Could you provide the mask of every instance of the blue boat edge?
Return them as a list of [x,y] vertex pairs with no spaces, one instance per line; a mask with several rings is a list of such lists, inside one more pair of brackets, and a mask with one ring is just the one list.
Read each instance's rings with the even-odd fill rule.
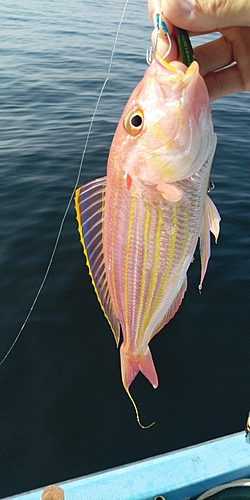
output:
[[[56,484],[63,490],[65,500],[79,500],[79,498],[86,500],[153,500],[158,497],[167,498],[167,500],[176,500],[193,499],[210,489],[220,485],[244,478],[250,478],[250,442],[243,431],[235,434],[219,438],[203,443],[115,468],[59,483]],[[31,491],[5,498],[7,499],[30,500],[40,500],[45,487]]]

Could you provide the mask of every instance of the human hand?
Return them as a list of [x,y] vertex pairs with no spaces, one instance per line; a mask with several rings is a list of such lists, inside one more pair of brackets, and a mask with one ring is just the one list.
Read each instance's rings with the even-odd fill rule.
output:
[[[226,95],[244,91],[250,91],[250,12],[248,0],[240,0],[219,2],[216,8],[216,1],[198,0],[192,4],[192,0],[148,0],[149,13],[154,23],[155,14],[162,11],[171,36],[173,25],[188,30],[190,36],[220,31],[222,37],[194,48],[195,56],[200,68],[200,72],[204,79],[208,89],[210,101]],[[163,57],[167,51],[168,43],[165,37],[161,36],[157,45],[157,49]],[[153,47],[155,42],[155,29],[152,36]],[[172,52],[169,57],[174,57]]]

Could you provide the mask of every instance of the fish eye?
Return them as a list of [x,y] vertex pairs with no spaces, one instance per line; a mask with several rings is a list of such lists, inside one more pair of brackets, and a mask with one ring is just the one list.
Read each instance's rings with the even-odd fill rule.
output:
[[142,122],[142,116],[141,118],[140,114],[135,114],[137,115],[132,116],[130,121],[132,126],[136,127],[136,128],[141,126]]
[[136,136],[140,134],[142,130],[143,126],[143,113],[141,109],[139,108],[132,108],[126,115],[124,119],[124,126],[127,132],[131,135]]

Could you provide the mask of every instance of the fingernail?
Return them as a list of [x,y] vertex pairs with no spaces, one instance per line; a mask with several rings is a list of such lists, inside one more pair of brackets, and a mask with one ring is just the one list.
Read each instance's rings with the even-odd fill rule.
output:
[[179,11],[180,15],[189,15],[193,12],[194,8],[195,2],[194,0],[176,0],[175,3],[175,9]]

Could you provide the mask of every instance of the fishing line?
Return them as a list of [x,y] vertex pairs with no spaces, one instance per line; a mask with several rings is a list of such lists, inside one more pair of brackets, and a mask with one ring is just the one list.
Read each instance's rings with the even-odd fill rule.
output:
[[110,57],[107,74],[100,91],[93,114],[91,118],[81,159],[75,183],[74,187],[71,194],[66,208],[60,224],[58,232],[52,252],[48,265],[41,283],[36,294],[32,304],[24,321],[16,337],[7,352],[4,356],[0,362],[0,366],[2,365],[13,349],[25,327],[30,317],[42,290],[50,270],[57,248],[64,224],[65,220],[74,197],[75,191],[78,185],[82,170],[84,160],[90,136],[93,124],[98,110],[99,104],[105,88],[110,76],[115,51],[118,38],[123,20],[127,7],[129,0],[125,0],[123,9],[117,29]]

